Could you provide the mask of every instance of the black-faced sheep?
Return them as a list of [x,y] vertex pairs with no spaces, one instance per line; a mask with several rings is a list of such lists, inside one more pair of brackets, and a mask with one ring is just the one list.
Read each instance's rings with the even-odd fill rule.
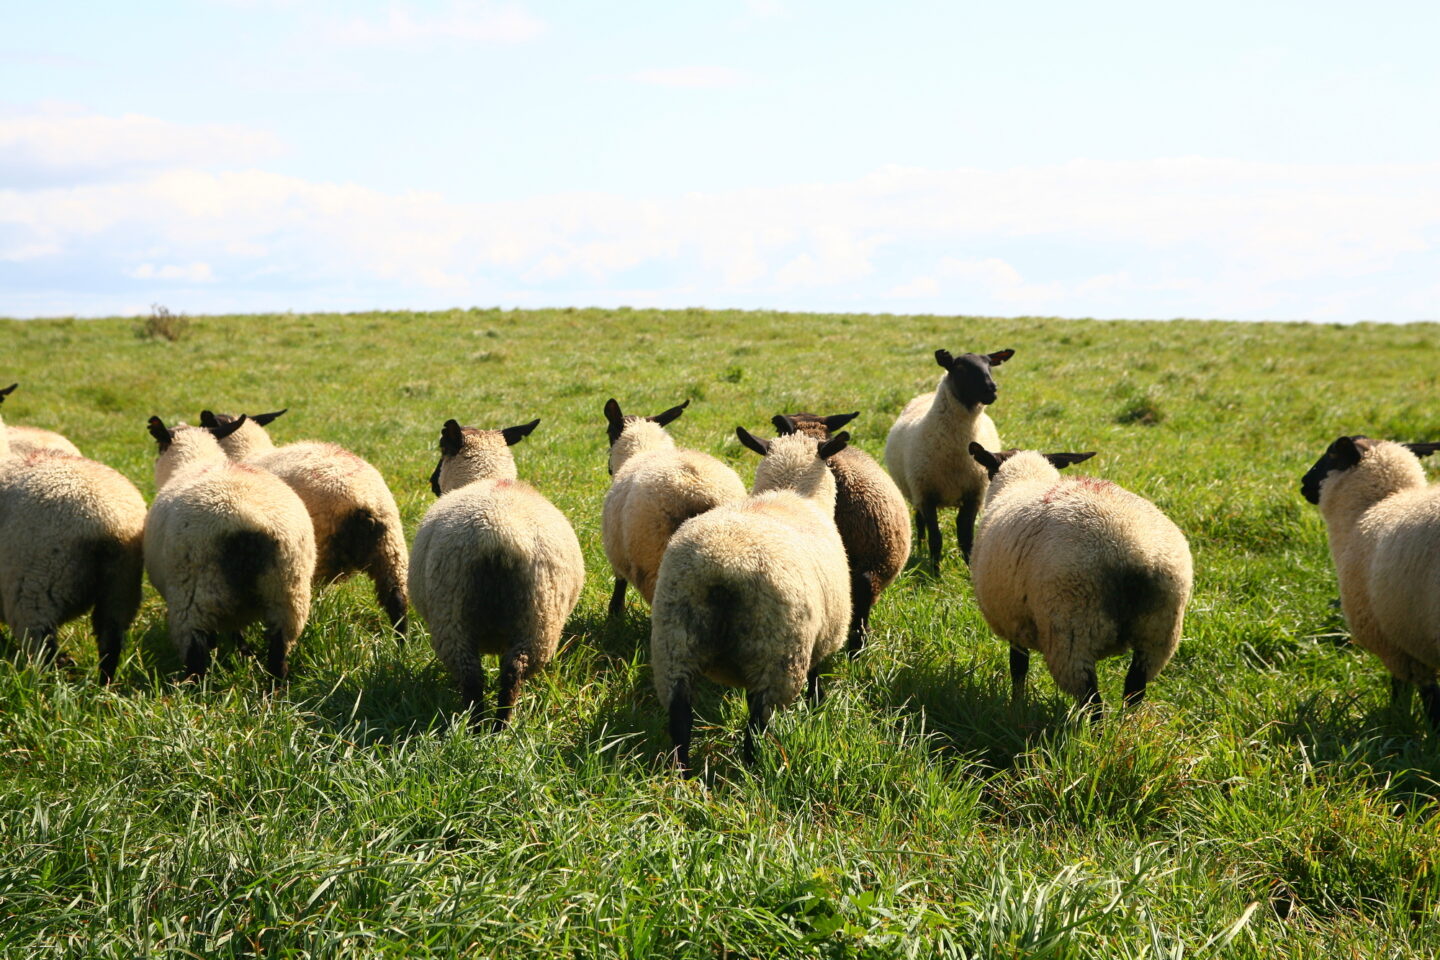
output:
[[612,397],[605,406],[610,446],[609,461],[612,485],[605,497],[602,516],[602,541],[616,579],[609,610],[612,616],[622,612],[627,585],[632,583],[648,603],[652,601],[660,562],[671,536],[683,522],[720,504],[745,497],[744,484],[733,470],[709,454],[677,448],[664,427],[682,414],[689,400],[652,417],[626,416]]
[[1089,707],[1097,720],[1102,710],[1096,673],[1097,660],[1131,651],[1132,658],[1123,689],[1127,704],[1143,700],[1146,685],[1169,662],[1180,640],[1184,611],[1192,590],[1192,561],[1187,541],[1179,529],[1150,502],[1110,482],[1087,477],[1063,480],[1057,470],[1090,457],[1093,453],[992,452],[973,442],[969,451],[989,475],[989,490],[978,531],[971,573],[976,600],[991,629],[1011,644],[1011,673],[1016,700],[1021,699],[1031,650],[1040,651],[1057,685]]
[[1440,486],[1428,485],[1419,459],[1440,450],[1440,443],[1403,444],[1344,435],[1333,442],[1302,480],[1301,493],[1310,503],[1318,505],[1325,523],[1340,590],[1343,611],[1356,644],[1378,656],[1392,675],[1392,697],[1398,704],[1408,695],[1411,684],[1418,685],[1430,724],[1440,731],[1440,688],[1435,679],[1440,663]]
[[[69,440],[59,433],[39,428],[11,424],[8,428],[8,444],[12,453],[18,455],[41,452],[54,452],[78,457],[82,456],[80,450]],[[18,387],[18,383],[13,383],[8,387],[0,390],[0,405]]]
[[985,355],[970,353],[957,358],[944,349],[935,351],[935,360],[946,372],[935,391],[915,397],[905,407],[888,433],[884,455],[886,466],[906,500],[915,508],[917,536],[928,536],[932,569],[938,572],[942,550],[942,538],[938,520],[938,508],[957,507],[956,536],[963,557],[969,563],[974,534],[974,524],[987,489],[988,477],[968,453],[969,444],[976,441],[989,450],[1000,446],[996,430],[984,407],[995,402],[998,390],[990,371],[1013,356],[1013,349]]
[[[286,410],[248,417],[242,426],[219,441],[229,457],[265,469],[282,479],[298,494],[313,521],[318,555],[315,573],[316,585],[343,579],[362,571],[374,582],[376,596],[398,638],[403,639],[407,631],[407,554],[403,529],[395,499],[380,473],[364,459],[340,446],[323,442],[298,442],[276,448],[264,427]],[[233,417],[203,411],[200,423],[214,431],[234,421]]]
[[536,490],[517,480],[514,460],[508,448],[528,435],[540,421],[501,430],[464,429],[453,419],[445,422],[440,439],[441,459],[431,482],[440,498],[427,513],[416,536],[411,565],[411,591],[416,608],[429,624],[434,651],[455,678],[474,727],[483,723],[484,653],[501,656],[496,730],[505,726],[524,680],[554,658],[564,624],[578,600],[584,577],[583,557],[575,533],[565,516]]
[[[837,483],[835,522],[846,551],[850,570],[852,609],[848,645],[851,656],[857,655],[868,638],[870,612],[879,595],[901,572],[910,554],[910,525],[904,498],[893,480],[868,454],[854,446],[848,446],[826,461]],[[775,416],[772,421],[780,435],[800,432],[824,441],[859,413],[822,417],[805,413]]]
[[720,505],[683,523],[674,535],[660,565],[652,615],[651,651],[655,688],[668,713],[677,767],[690,773],[691,689],[697,675],[746,690],[749,715],[745,737],[745,761],[754,762],[754,738],[763,734],[775,708],[789,705],[809,683],[812,698],[819,699],[819,671],[824,661],[844,645],[850,617],[849,574],[843,545],[835,525],[835,481],[825,462],[845,448],[846,433],[822,442],[797,433],[764,442],[737,428],[742,443],[763,455],[751,497]]
[[[291,488],[267,470],[229,461],[210,429],[181,425],[169,430],[158,417],[151,417],[148,428],[160,447],[155,467],[157,495],[144,526],[145,571],[166,602],[170,634],[190,676],[202,676],[209,667],[211,650],[222,636],[237,639],[245,626],[259,620],[264,626],[269,672],[281,680],[288,675],[288,656],[308,617],[316,554],[313,526],[301,500]],[[221,429],[238,429],[246,421],[243,417]]]

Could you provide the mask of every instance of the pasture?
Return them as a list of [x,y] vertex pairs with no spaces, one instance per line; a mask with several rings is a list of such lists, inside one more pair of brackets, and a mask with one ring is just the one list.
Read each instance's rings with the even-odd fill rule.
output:
[[[951,957],[1433,957],[1440,942],[1440,739],[1427,732],[1418,707],[1392,709],[1384,667],[1348,643],[1320,516],[1298,493],[1300,477],[1337,434],[1440,440],[1440,327],[978,319],[622,309],[198,317],[178,343],[138,336],[133,319],[0,321],[0,384],[22,383],[1,410],[7,422],[57,429],[154,496],[149,415],[195,422],[200,411],[291,411],[270,428],[276,440],[331,439],[367,457],[389,480],[411,535],[433,497],[427,485],[444,419],[490,428],[542,420],[514,451],[519,472],[571,518],[586,556],[587,583],[554,667],[525,688],[509,732],[472,734],[418,619],[407,646],[394,644],[364,580],[323,589],[278,693],[254,658],[232,653],[201,685],[181,685],[160,602],[150,587],[112,688],[100,688],[88,622],[69,624],[60,641],[73,664],[42,671],[21,665],[7,633],[0,641],[0,954],[52,956]],[[600,505],[607,486],[604,400],[644,414],[694,400],[670,431],[680,445],[712,452],[752,478],[757,459],[734,438],[737,423],[768,437],[774,412],[863,412],[849,427],[856,444],[878,458],[895,414],[942,375],[931,355],[938,346],[957,351],[1015,349],[991,411],[1006,446],[1099,453],[1072,471],[1108,478],[1152,499],[1191,538],[1197,583],[1179,652],[1135,713],[1116,712],[1125,657],[1104,662],[1100,682],[1110,717],[1091,730],[1036,663],[1027,705],[1010,705],[1006,649],[979,617],[945,512],[945,560],[938,583],[912,568],[877,603],[865,655],[833,663],[827,702],[780,712],[753,770],[739,763],[745,700],[701,683],[693,759],[709,772],[687,783],[665,768],[665,716],[649,684],[647,609],[632,590],[623,621],[606,622],[611,576],[600,545]]]

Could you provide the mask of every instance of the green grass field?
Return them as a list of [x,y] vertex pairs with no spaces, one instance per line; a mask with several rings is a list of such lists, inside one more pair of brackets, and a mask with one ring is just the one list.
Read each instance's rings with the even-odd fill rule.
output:
[[[387,637],[366,581],[321,590],[280,694],[253,659],[232,655],[200,686],[180,685],[160,601],[149,588],[113,688],[99,688],[89,625],[72,623],[61,636],[74,665],[39,672],[21,664],[9,636],[0,641],[0,942],[5,956],[779,957],[1433,957],[1440,948],[1440,741],[1426,732],[1418,707],[1394,710],[1380,662],[1347,643],[1321,519],[1298,493],[1299,478],[1336,434],[1440,440],[1440,327],[1066,321],[623,310],[201,317],[178,343],[136,337],[134,320],[0,322],[0,383],[22,382],[2,410],[7,422],[55,428],[153,494],[149,415],[194,421],[201,410],[291,410],[271,428],[278,441],[325,438],[353,448],[386,474],[412,535],[431,498],[427,483],[444,419],[491,428],[543,418],[515,453],[520,473],[570,516],[586,554],[587,585],[555,665],[525,690],[511,731],[472,735],[421,624],[403,649]],[[907,572],[877,604],[872,644],[859,662],[835,662],[826,703],[781,712],[753,771],[739,762],[744,699],[702,684],[695,747],[708,775],[685,783],[666,769],[664,718],[648,681],[648,613],[634,592],[622,624],[604,619],[611,580],[598,533],[606,478],[605,398],[645,414],[694,399],[670,431],[680,444],[718,454],[750,479],[757,460],[734,439],[735,424],[768,435],[772,413],[864,411],[850,428],[857,444],[878,458],[891,420],[912,395],[935,387],[936,349],[1015,350],[991,412],[1007,445],[1100,453],[1073,471],[1109,478],[1157,502],[1191,538],[1197,583],[1180,650],[1137,712],[1090,730],[1036,662],[1028,705],[1011,707],[1006,652],[977,611],[948,526],[942,580]],[[1102,665],[1101,692],[1115,705],[1127,659]]]

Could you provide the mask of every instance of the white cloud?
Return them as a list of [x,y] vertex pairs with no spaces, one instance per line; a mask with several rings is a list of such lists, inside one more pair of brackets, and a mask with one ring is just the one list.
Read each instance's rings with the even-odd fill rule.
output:
[[491,44],[511,44],[529,41],[545,32],[546,24],[519,5],[464,2],[453,2],[442,14],[430,15],[416,11],[410,6],[397,3],[390,6],[384,15],[378,18],[357,17],[332,23],[325,31],[325,39],[341,46],[407,46],[439,41]]
[[196,262],[185,265],[170,264],[159,266],[147,262],[125,272],[128,276],[137,279],[183,280],[198,283],[210,282],[215,279],[212,269],[208,263]]
[[715,66],[689,66],[685,67],[648,69],[630,74],[630,79],[641,84],[669,87],[714,89],[738,86],[746,82],[748,78],[744,72],[731,68]]

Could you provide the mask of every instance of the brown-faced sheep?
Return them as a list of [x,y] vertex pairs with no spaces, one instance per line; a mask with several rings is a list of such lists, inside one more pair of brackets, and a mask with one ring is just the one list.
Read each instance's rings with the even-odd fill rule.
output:
[[578,600],[584,577],[583,556],[570,522],[543,495],[518,480],[509,447],[527,436],[540,421],[498,430],[463,428],[453,419],[445,422],[440,439],[441,459],[431,481],[439,500],[429,509],[416,536],[411,565],[411,589],[416,608],[429,624],[433,649],[455,679],[474,726],[483,723],[484,670],[481,655],[494,654],[501,657],[496,731],[505,726],[523,682],[555,656],[564,624]]

